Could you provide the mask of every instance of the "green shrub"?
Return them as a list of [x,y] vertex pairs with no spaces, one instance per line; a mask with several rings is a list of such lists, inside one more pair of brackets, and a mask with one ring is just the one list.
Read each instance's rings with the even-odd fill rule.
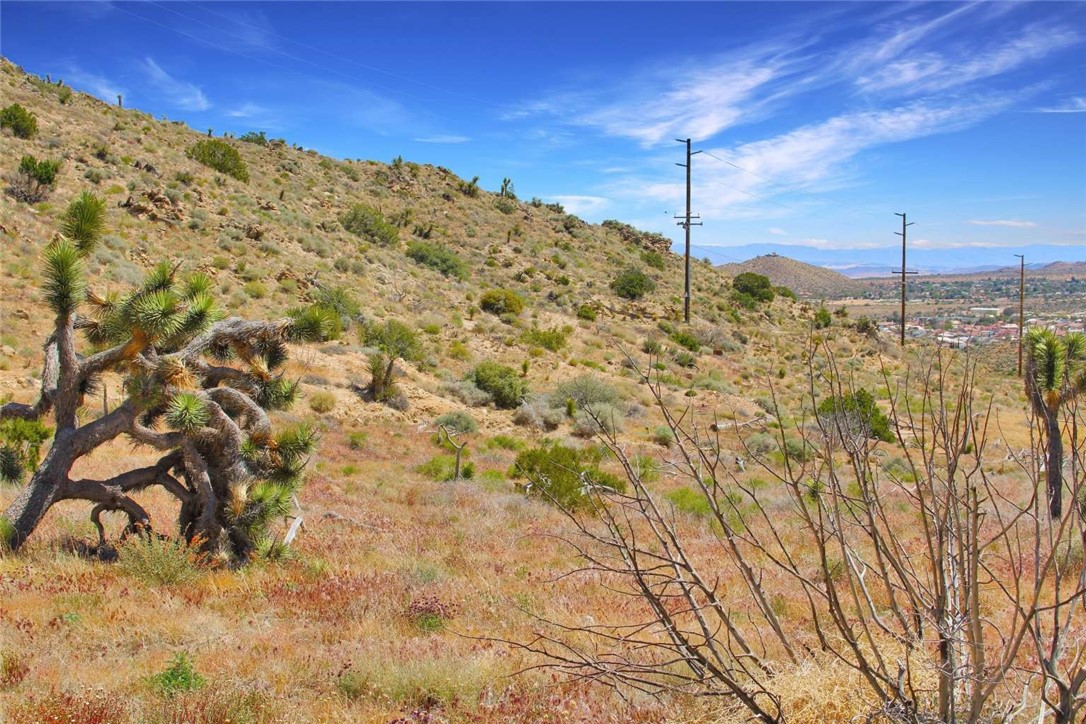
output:
[[886,415],[879,409],[872,394],[866,390],[861,388],[854,392],[847,392],[841,396],[827,397],[818,405],[817,414],[831,431],[845,436],[862,435],[867,439],[875,439],[886,442],[893,442],[895,438],[890,426],[890,422]]
[[492,396],[496,406],[501,409],[514,409],[519,405],[528,392],[527,382],[520,377],[514,369],[491,361],[481,362],[472,372],[470,378],[478,388]]
[[666,494],[665,498],[679,511],[696,517],[709,518],[712,514],[712,509],[708,501],[703,494],[688,487],[681,487]]
[[665,266],[664,256],[660,252],[653,250],[647,250],[641,253],[641,259],[646,265],[659,270],[664,270]]
[[633,300],[639,299],[655,290],[656,286],[655,282],[641,271],[634,268],[628,268],[612,281],[610,288],[621,297]]
[[687,331],[681,330],[677,330],[670,335],[671,340],[690,351],[696,353],[700,351],[701,345],[699,339],[693,334]]
[[453,411],[442,415],[436,418],[434,422],[435,425],[446,428],[451,433],[466,433],[468,434],[477,432],[478,426],[473,417],[465,411]]
[[196,672],[192,662],[184,652],[180,652],[175,655],[170,664],[165,670],[151,677],[150,682],[153,687],[161,693],[167,696],[172,696],[178,693],[198,690],[206,685],[206,679]]
[[45,199],[54,187],[61,164],[60,159],[44,159],[39,161],[32,154],[21,157],[17,175],[12,178],[9,193],[16,199],[29,203],[36,203]]
[[576,509],[586,507],[590,501],[588,495],[591,485],[622,492],[626,489],[626,481],[598,468],[602,455],[595,449],[580,450],[551,442],[519,453],[509,473],[510,478],[529,480],[524,489],[527,494],[542,497],[566,509]]
[[176,585],[191,581],[198,575],[200,568],[200,555],[183,540],[166,539],[153,535],[148,538],[134,536],[127,539],[117,550],[119,567],[123,572],[147,585]]
[[204,139],[196,143],[187,150],[188,157],[206,166],[246,183],[251,179],[246,165],[239,152],[227,142],[220,139]]
[[777,286],[772,288],[777,296],[789,299],[793,302],[797,301],[797,296],[790,288],[783,286]]
[[509,289],[494,289],[486,291],[481,297],[479,305],[482,310],[499,316],[507,314],[519,315],[524,307],[524,299]]
[[264,131],[257,132],[253,131],[249,131],[238,138],[240,141],[262,146],[268,145],[268,139],[267,139]]
[[522,333],[521,340],[527,344],[538,346],[553,352],[557,352],[563,348],[566,344],[568,336],[572,330],[568,327],[559,328],[541,329],[537,327],[534,327]]
[[16,137],[24,139],[34,138],[38,131],[37,120],[35,115],[17,103],[6,107],[0,110],[0,128],[10,128]]
[[552,407],[560,407],[566,404],[566,400],[572,400],[577,408],[590,408],[617,403],[620,394],[614,387],[601,378],[591,374],[585,374],[559,384],[549,398]]
[[501,212],[508,215],[516,212],[518,208],[518,205],[515,200],[505,197],[500,197],[495,202],[495,207]]
[[335,395],[331,392],[326,390],[318,390],[310,395],[308,401],[310,409],[319,414],[324,414],[333,410],[336,403]]
[[595,308],[588,304],[583,304],[578,307],[576,314],[577,318],[588,321],[595,321],[597,318],[597,312]]
[[832,318],[831,314],[827,308],[821,305],[816,311],[814,315],[813,322],[815,329],[824,329],[830,327],[832,323]]
[[675,439],[674,434],[670,427],[662,425],[654,428],[652,435],[652,441],[657,444],[663,447],[670,447],[673,443]]
[[773,301],[774,295],[773,287],[767,276],[750,272],[744,272],[736,276],[732,281],[733,299],[745,308],[753,308],[760,303]]
[[408,244],[406,255],[418,263],[436,270],[446,277],[453,277],[459,279],[466,279],[468,275],[468,268],[466,263],[451,249],[444,245],[425,241],[413,241]]
[[396,244],[399,240],[399,230],[392,224],[388,222],[380,211],[364,204],[359,203],[352,206],[339,217],[339,221],[347,231],[366,240],[381,246],[390,246]]
[[267,294],[267,289],[265,285],[258,281],[250,281],[245,284],[243,288],[245,294],[254,299],[263,299]]
[[[455,477],[455,466],[456,456],[452,454],[439,454],[417,467],[415,471],[437,482],[444,482],[453,481]],[[460,479],[470,479],[474,477],[474,464],[462,459],[460,474]]]

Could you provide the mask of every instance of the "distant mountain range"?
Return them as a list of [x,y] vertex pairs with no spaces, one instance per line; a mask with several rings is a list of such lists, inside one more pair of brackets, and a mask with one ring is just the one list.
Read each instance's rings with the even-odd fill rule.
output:
[[[900,247],[889,247],[874,249],[822,249],[800,245],[774,244],[750,244],[730,247],[697,247],[697,256],[707,258],[715,264],[737,264],[756,257],[774,254],[838,272],[852,278],[887,276],[900,267]],[[1013,266],[1017,268],[1017,260],[1014,254],[1022,249],[1003,247],[969,247],[946,249],[909,249],[906,267],[923,275],[934,274],[961,274],[991,271]],[[1047,245],[1036,245],[1024,248],[1028,268],[1036,269],[1058,261],[1086,262],[1086,247]]]

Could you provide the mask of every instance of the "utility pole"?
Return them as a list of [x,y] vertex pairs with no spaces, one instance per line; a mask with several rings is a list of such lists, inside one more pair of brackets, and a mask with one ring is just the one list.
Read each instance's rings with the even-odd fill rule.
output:
[[1020,378],[1023,374],[1023,342],[1024,320],[1024,255],[1020,254],[1015,254],[1020,260],[1020,288],[1019,311],[1018,338],[1018,360],[1017,373]]
[[695,223],[692,219],[701,217],[691,215],[691,157],[701,151],[691,151],[691,138],[675,140],[686,144],[686,164],[675,164],[686,168],[686,208],[684,216],[676,216],[677,219],[684,219],[677,224],[683,226],[685,231],[685,256],[684,309],[684,323],[690,323],[691,291],[690,264],[690,234],[692,225],[701,225],[701,221]]
[[906,239],[907,227],[912,225],[916,222],[906,223],[906,213],[894,213],[902,218],[902,231],[894,233],[902,237],[902,259],[900,272],[901,276],[901,308],[900,331],[900,343],[903,347],[905,343],[905,320],[906,298],[906,274],[917,274],[915,271],[910,272],[906,270]]

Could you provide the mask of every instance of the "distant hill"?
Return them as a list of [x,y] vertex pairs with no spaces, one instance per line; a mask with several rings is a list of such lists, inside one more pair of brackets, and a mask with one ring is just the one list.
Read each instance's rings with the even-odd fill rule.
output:
[[799,297],[809,299],[836,299],[862,295],[865,285],[832,270],[805,263],[774,253],[753,258],[741,263],[725,264],[720,269],[733,276],[745,272],[752,272],[767,276],[774,285],[787,287],[793,290]]
[[[901,254],[900,245],[891,241],[877,248],[819,248],[796,244],[760,243],[735,246],[703,246],[698,248],[698,254],[718,264],[737,263],[744,259],[775,253],[810,264],[838,271],[850,278],[861,278],[889,276],[893,270],[900,267]],[[1021,250],[1026,254],[1027,270],[1056,262],[1080,263],[1086,256],[1082,247],[1046,244],[1034,244],[1022,248],[996,247],[992,246],[951,248],[909,248],[907,266],[923,275],[944,274],[964,274],[993,271],[1006,267],[1018,271],[1018,262],[1013,253]]]

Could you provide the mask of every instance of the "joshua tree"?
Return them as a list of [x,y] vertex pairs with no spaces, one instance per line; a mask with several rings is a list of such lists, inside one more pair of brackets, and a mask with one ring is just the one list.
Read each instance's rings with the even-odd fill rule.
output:
[[1028,353],[1025,374],[1025,388],[1034,412],[1043,422],[1047,447],[1046,478],[1050,515],[1058,519],[1062,513],[1062,467],[1064,454],[1059,412],[1062,406],[1086,389],[1086,337],[1080,333],[1071,333],[1060,339],[1051,330],[1034,328],[1027,333],[1025,346]]
[[[180,501],[179,533],[208,552],[243,563],[256,554],[274,549],[268,526],[288,511],[292,496],[300,485],[307,456],[315,441],[315,432],[306,425],[274,433],[267,411],[287,407],[295,398],[296,384],[282,377],[288,342],[317,336],[306,319],[257,322],[236,318],[222,319],[210,295],[211,279],[198,273],[178,280],[178,268],[165,262],[152,270],[140,287],[128,293],[100,295],[87,289],[83,262],[98,242],[105,216],[105,202],[85,192],[68,207],[60,235],[44,249],[44,297],[55,316],[54,329],[45,341],[41,391],[35,404],[12,402],[0,407],[0,418],[35,420],[51,415],[56,429],[45,460],[0,519],[0,541],[13,550],[24,544],[53,504],[63,500],[85,500],[95,504],[90,514],[104,545],[103,511],[120,511],[128,516],[125,534],[150,532],[150,516],[131,494],[158,484]],[[71,478],[76,461],[122,435],[162,453],[153,465],[120,471],[105,480]],[[80,412],[84,399],[107,372],[122,376],[126,396],[120,404],[96,419]],[[76,330],[86,336],[86,355],[78,350]]]
[[507,177],[502,179],[501,188],[499,194],[502,198],[516,199],[513,182],[510,178]]

